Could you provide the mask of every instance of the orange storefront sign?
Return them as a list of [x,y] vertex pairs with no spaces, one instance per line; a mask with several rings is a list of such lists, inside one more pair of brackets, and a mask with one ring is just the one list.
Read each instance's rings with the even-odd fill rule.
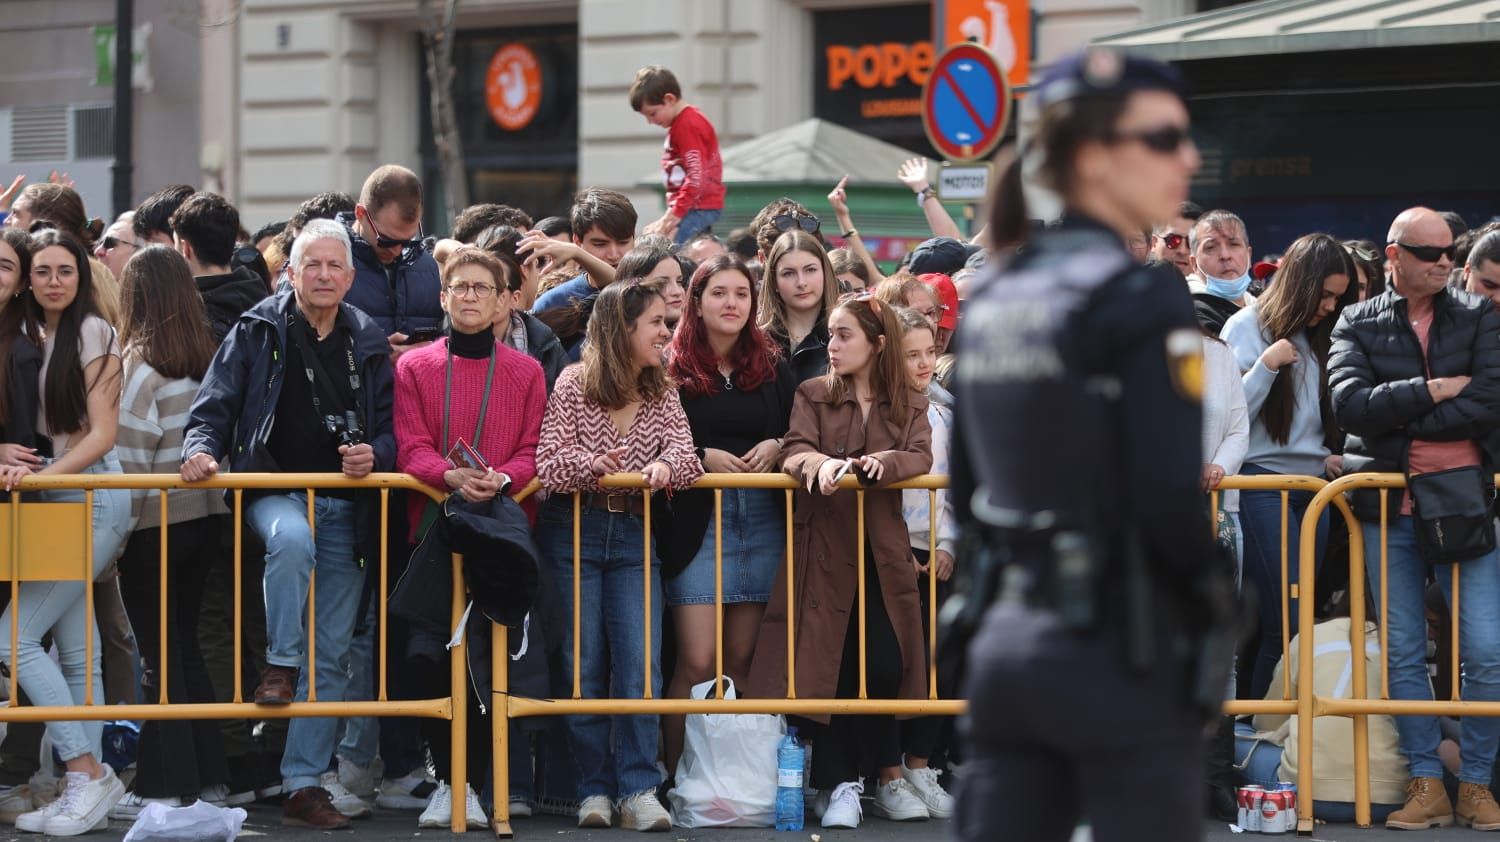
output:
[[944,48],[970,40],[988,49],[1007,72],[1008,83],[1014,88],[1027,85],[1029,81],[1029,61],[1031,54],[1031,17],[1029,0],[938,0],[933,9],[939,17],[934,26],[941,27]]
[[517,131],[529,125],[539,110],[542,94],[542,70],[536,55],[527,45],[517,43],[503,45],[492,57],[486,77],[486,98],[489,111],[496,124],[509,131]]
[[893,87],[904,80],[919,87],[925,83],[934,61],[933,44],[925,40],[908,44],[890,42],[857,46],[833,45],[826,48],[828,72],[826,84],[829,90],[838,90],[851,83],[865,89]]

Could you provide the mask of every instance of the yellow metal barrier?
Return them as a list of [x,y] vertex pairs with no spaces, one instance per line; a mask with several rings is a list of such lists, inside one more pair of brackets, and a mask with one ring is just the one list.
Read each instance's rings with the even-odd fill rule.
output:
[[[12,494],[8,518],[0,518],[0,559],[15,596],[19,581],[70,580],[92,581],[92,505],[96,489],[157,489],[162,519],[161,538],[159,696],[156,704],[95,705],[90,680],[82,706],[19,706],[18,670],[10,670],[10,706],[0,710],[0,722],[31,722],[128,719],[180,720],[197,719],[392,716],[450,719],[452,723],[450,783],[455,790],[451,830],[465,832],[465,812],[467,707],[466,640],[462,634],[452,652],[449,695],[443,698],[395,701],[387,698],[386,633],[389,494],[394,488],[420,494],[440,502],[447,497],[406,474],[381,473],[355,481],[337,474],[225,474],[191,485],[176,475],[109,474],[35,475],[22,480],[20,491],[84,490],[84,503],[22,503],[20,494]],[[378,691],[375,701],[316,702],[315,569],[309,576],[307,646],[309,701],[273,706],[245,702],[239,668],[235,669],[232,701],[224,703],[170,703],[167,687],[168,492],[188,488],[232,489],[234,505],[234,663],[241,664],[243,587],[241,581],[243,494],[246,489],[307,490],[309,528],[316,530],[313,508],[317,489],[377,490],[380,500],[380,554]],[[456,627],[466,605],[461,556],[453,555],[453,590],[450,627]],[[18,663],[18,612],[12,609],[10,665]],[[92,588],[84,587],[88,607],[85,631],[93,624]],[[86,663],[92,663],[93,633],[86,633]],[[535,482],[516,496],[523,497],[536,489]]]

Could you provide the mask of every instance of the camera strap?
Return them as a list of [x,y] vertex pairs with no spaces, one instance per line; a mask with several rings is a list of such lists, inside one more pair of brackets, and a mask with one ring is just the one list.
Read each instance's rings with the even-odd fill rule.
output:
[[[469,445],[478,451],[480,440],[490,398],[497,357],[497,349],[492,347],[474,433]],[[452,447],[454,443],[449,441],[449,434],[453,365],[453,356],[450,339],[447,354],[444,395],[444,408],[441,445],[445,450]]]
[[323,399],[327,399],[331,408],[340,413],[347,409],[351,397],[356,413],[360,410],[360,378],[354,352],[354,338],[351,331],[345,330],[345,354],[349,390],[348,394],[340,394],[336,381],[325,369],[315,347],[308,337],[313,327],[298,315],[293,315],[288,324],[288,334],[297,347],[300,355],[303,371],[311,387],[313,409],[320,425],[324,424]]

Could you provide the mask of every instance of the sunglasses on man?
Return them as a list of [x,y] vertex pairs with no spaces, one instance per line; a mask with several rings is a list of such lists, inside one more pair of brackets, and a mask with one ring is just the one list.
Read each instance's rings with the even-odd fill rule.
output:
[[403,240],[385,236],[379,229],[374,220],[373,215],[365,211],[365,218],[371,229],[376,235],[376,247],[387,249],[400,247],[403,251],[421,248],[424,241],[424,235],[420,223],[415,237],[409,240]]
[[128,245],[138,248],[142,245],[139,241],[128,241],[112,236],[106,236],[99,242],[103,251],[110,251],[122,245]]
[[1175,250],[1179,248],[1185,243],[1187,239],[1184,235],[1173,233],[1162,234],[1156,237],[1161,240],[1168,249]]
[[777,214],[771,221],[777,230],[784,233],[795,227],[799,227],[807,233],[818,233],[820,226],[820,220],[815,216],[809,215]]
[[1394,241],[1395,245],[1411,254],[1420,261],[1426,263],[1435,263],[1445,256],[1450,262],[1455,259],[1457,246],[1453,243],[1445,247],[1415,245]]

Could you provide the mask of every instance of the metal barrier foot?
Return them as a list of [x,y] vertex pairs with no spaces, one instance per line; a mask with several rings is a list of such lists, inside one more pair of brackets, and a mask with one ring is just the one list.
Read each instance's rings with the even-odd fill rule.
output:
[[511,824],[508,820],[501,820],[498,818],[493,818],[490,823],[491,829],[497,839],[511,839],[514,835]]

